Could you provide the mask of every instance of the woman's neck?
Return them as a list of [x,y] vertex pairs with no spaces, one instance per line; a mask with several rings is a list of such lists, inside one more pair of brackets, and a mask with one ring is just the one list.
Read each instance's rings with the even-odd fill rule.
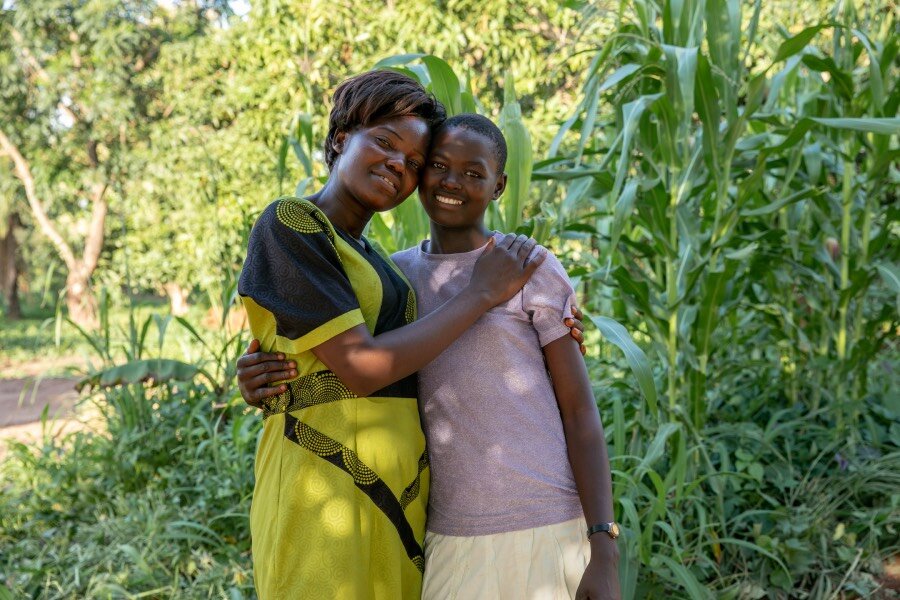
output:
[[431,235],[429,253],[434,254],[453,254],[473,251],[485,245],[491,237],[491,232],[480,222],[469,227],[461,228],[454,228],[444,227],[432,222],[430,227]]
[[357,239],[361,238],[364,229],[373,215],[373,212],[366,209],[345,191],[340,190],[334,181],[329,179],[324,188],[306,198],[320,209],[331,222],[333,226],[346,232]]

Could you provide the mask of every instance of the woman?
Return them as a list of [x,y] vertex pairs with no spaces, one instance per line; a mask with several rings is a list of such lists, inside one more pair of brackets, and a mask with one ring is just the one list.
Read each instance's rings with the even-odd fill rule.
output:
[[252,232],[239,286],[252,331],[264,351],[278,352],[297,365],[282,393],[264,402],[265,420],[257,456],[251,526],[255,581],[260,598],[419,598],[421,587],[428,461],[417,406],[415,372],[435,358],[486,311],[514,295],[542,261],[543,253],[528,261],[536,242],[513,234],[490,244],[475,266],[468,286],[441,307],[417,322],[414,293],[399,271],[376,253],[361,234],[372,214],[395,207],[414,191],[427,153],[431,126],[444,118],[444,108],[412,79],[391,71],[374,71],[345,81],[335,92],[324,155],[331,174],[324,188],[306,199],[280,198],[263,211]]

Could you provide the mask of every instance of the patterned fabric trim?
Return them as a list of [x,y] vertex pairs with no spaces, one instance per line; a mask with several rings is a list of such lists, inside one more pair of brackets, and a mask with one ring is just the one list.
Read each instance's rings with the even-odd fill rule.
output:
[[299,377],[289,382],[287,391],[263,401],[263,417],[267,418],[272,415],[300,409],[315,405],[358,397],[348,389],[332,371],[324,370]]
[[288,227],[298,232],[307,234],[324,233],[334,246],[334,235],[330,226],[318,207],[306,200],[288,197],[280,199],[276,208],[276,215],[279,221]]
[[[262,410],[264,419],[270,416],[306,408],[311,406],[360,397],[346,387],[333,371],[323,370],[299,377],[287,383],[288,387],[287,391],[263,400]],[[410,376],[372,393],[368,397],[406,398],[415,399],[417,390],[415,376]]]
[[407,300],[405,312],[405,318],[406,324],[410,324],[416,320],[416,302],[415,295],[411,287],[407,296]]
[[401,495],[400,500],[401,506],[405,509],[417,498],[420,492],[421,473],[429,466],[429,460],[426,448],[420,458],[418,464],[418,472],[414,479],[406,488]]
[[354,451],[311,427],[287,413],[284,434],[286,438],[331,463],[352,476],[356,486],[371,499],[380,510],[385,514],[396,529],[407,555],[420,572],[424,572],[424,555],[422,547],[416,540],[411,526],[404,513],[404,508],[384,482],[366,465],[362,462]]

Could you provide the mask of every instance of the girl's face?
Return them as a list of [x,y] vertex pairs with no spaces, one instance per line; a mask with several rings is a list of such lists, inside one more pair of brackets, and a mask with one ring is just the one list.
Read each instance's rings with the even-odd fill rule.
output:
[[440,132],[434,140],[425,167],[422,172],[419,194],[423,207],[432,221],[441,226],[462,228],[480,225],[483,221],[483,216],[490,202],[498,198],[505,188],[507,177],[505,173],[499,173],[495,149],[489,138],[463,127],[454,127]]
[[430,135],[427,123],[419,117],[410,116],[391,119],[359,127],[351,131],[338,133],[333,142],[339,155],[332,171],[332,177],[336,177],[344,188],[367,209],[374,212],[386,211],[397,206],[410,195],[418,183],[419,171],[424,164]]

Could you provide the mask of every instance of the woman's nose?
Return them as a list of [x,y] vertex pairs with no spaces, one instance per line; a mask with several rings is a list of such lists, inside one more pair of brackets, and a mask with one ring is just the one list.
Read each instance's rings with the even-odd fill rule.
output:
[[403,173],[405,169],[406,162],[404,157],[397,154],[393,154],[388,157],[386,164],[388,167],[390,169],[399,175]]

